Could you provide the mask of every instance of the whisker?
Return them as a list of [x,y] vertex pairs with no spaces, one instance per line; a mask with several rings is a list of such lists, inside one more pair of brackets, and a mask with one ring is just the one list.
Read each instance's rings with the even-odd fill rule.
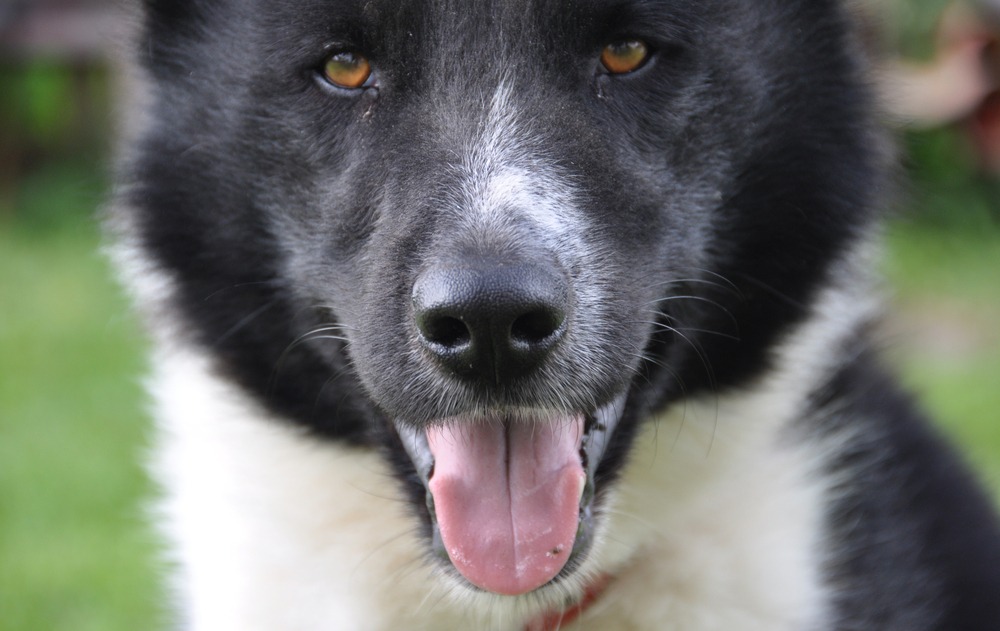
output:
[[808,305],[784,293],[772,286],[754,277],[743,275],[744,280],[757,286],[790,305],[799,309],[809,309]]
[[657,305],[677,300],[690,300],[705,303],[715,307],[723,311],[732,318],[735,319],[729,309],[716,301],[701,296],[693,295],[672,295],[651,300],[646,304],[651,305]]
[[300,340],[299,343],[303,343],[308,341],[319,340],[335,340],[347,342],[349,341],[347,337],[342,336],[330,335],[324,335],[314,334],[316,335],[311,335],[307,338]]
[[245,316],[215,340],[217,343],[221,343],[228,339],[276,304],[277,300],[273,300],[266,303]]
[[279,376],[285,365],[291,352],[300,345],[314,339],[328,339],[340,341],[347,344],[351,341],[346,337],[331,335],[322,335],[326,332],[340,330],[344,327],[338,323],[325,323],[309,331],[300,335],[290,342],[278,357],[272,370],[269,379],[267,389],[268,397],[272,394],[277,383]]
[[706,279],[698,278],[680,278],[662,281],[648,285],[646,289],[653,289],[679,285],[703,285],[731,291],[738,291],[732,283],[725,284]]
[[[689,333],[697,333],[719,337],[739,342],[742,339],[738,336],[721,332],[716,330],[692,327],[674,326],[668,325],[662,322],[647,320],[636,320],[632,323],[641,324],[646,324],[655,327],[660,330],[670,331],[673,332],[677,331]],[[667,316],[669,320],[676,322],[676,318]]]
[[203,302],[207,302],[219,295],[230,291],[247,287],[252,286],[266,285],[279,286],[283,281],[280,279],[269,279],[271,280],[255,281],[234,284],[219,289],[209,294],[203,298]]
[[745,300],[745,296],[740,287],[728,278],[714,271],[704,268],[692,268],[696,271],[715,277],[727,286],[738,295]]
[[716,385],[715,375],[709,361],[702,348],[696,342],[676,328],[663,323],[656,323],[662,330],[671,332],[678,336],[686,342],[699,358],[705,370],[709,380],[710,387],[714,389]]

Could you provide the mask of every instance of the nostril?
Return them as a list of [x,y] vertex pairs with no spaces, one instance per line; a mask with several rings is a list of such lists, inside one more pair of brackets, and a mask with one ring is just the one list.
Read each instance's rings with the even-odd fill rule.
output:
[[567,332],[570,301],[567,280],[557,266],[529,261],[514,262],[472,258],[463,265],[437,265],[424,270],[415,278],[411,293],[413,322],[418,343],[429,358],[454,375],[466,380],[478,380],[499,384],[525,377],[544,363]]
[[455,317],[444,315],[438,315],[420,318],[419,325],[422,335],[429,342],[451,350],[463,347],[471,342],[471,334],[469,329],[463,321]]
[[556,310],[542,308],[534,310],[517,317],[514,321],[511,328],[511,338],[514,343],[530,346],[543,345],[551,341],[551,338],[561,330],[564,320],[563,314]]

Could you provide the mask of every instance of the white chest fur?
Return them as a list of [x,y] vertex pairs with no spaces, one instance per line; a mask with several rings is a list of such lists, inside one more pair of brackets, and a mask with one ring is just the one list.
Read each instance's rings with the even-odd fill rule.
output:
[[[521,629],[516,611],[497,601],[478,611],[483,603],[455,597],[422,557],[424,546],[395,482],[376,453],[308,440],[286,425],[265,418],[259,409],[209,373],[205,360],[184,351],[159,357],[155,387],[161,432],[154,470],[167,491],[161,506],[165,532],[178,556],[181,608],[191,613],[194,631],[464,628]],[[808,628],[824,609],[818,590],[817,533],[823,490],[812,475],[805,454],[781,436],[782,407],[763,395],[691,405],[647,427],[617,490],[595,564],[618,572],[605,597],[586,615],[582,626],[603,629],[766,630]]]

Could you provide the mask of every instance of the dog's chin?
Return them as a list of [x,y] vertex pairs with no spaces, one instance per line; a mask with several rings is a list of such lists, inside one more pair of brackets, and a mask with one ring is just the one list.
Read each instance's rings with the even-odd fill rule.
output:
[[431,528],[430,550],[450,576],[473,591],[516,597],[530,594],[533,600],[545,600],[547,593],[565,594],[584,588],[588,580],[583,566],[593,546],[598,525],[596,505],[600,496],[595,485],[596,474],[621,417],[625,395],[596,410],[569,413],[529,409],[501,410],[454,416],[420,426],[397,419],[394,426],[422,484]]

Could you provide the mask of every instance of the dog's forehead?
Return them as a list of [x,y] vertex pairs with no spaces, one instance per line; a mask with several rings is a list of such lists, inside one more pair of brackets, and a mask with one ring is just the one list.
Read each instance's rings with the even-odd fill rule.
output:
[[708,5],[717,6],[718,0],[693,1],[689,0],[339,0],[335,2],[314,0],[310,2],[266,3],[266,10],[288,22],[300,21],[316,27],[360,31],[376,37],[391,37],[398,41],[409,40],[422,46],[448,46],[453,43],[478,40],[482,43],[503,40],[508,47],[521,43],[549,43],[563,36],[576,36],[582,31],[613,29],[617,23],[628,20],[642,22],[655,29],[659,22],[684,21],[693,14],[705,12]]
[[[631,0],[496,0],[348,0],[357,6],[356,12],[375,23],[392,22],[398,16],[420,17],[423,25],[449,29],[457,27],[464,31],[482,26],[495,26],[499,23],[520,23],[526,26],[537,24],[540,18],[572,18],[597,15],[614,8],[621,9],[628,5],[641,4]],[[669,0],[654,0],[640,3],[647,5],[655,4],[660,5],[669,4]]]

